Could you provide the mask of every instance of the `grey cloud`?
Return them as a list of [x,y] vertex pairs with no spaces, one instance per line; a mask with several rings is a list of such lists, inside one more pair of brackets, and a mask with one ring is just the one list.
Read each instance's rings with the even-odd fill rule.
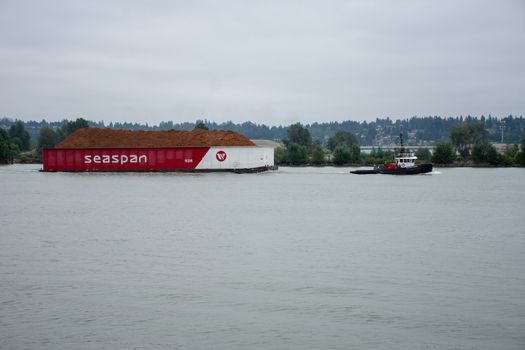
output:
[[309,1],[21,1],[8,0],[0,2],[0,113],[24,119],[55,119],[82,116],[93,119],[146,121],[153,123],[163,120],[185,121],[203,117],[218,121],[231,120],[238,121],[251,120],[273,124],[348,119],[369,120],[384,116],[484,114],[502,115],[522,113],[524,109],[525,81],[525,6],[518,1]]

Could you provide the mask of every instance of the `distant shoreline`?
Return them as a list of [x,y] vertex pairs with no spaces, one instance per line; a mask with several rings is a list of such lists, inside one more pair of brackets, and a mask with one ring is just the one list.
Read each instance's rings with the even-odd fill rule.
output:
[[[500,164],[496,165],[490,164],[471,164],[459,163],[457,164],[432,164],[436,168],[525,168],[525,164],[518,164],[506,165]],[[318,168],[329,167],[343,168],[348,167],[373,167],[374,165],[353,164],[337,165],[331,164],[315,165],[311,164],[301,165],[294,165],[280,164],[279,167],[303,168],[310,167]]]
[[[483,163],[479,164],[465,163],[454,163],[450,164],[432,164],[436,168],[525,168],[525,164],[513,164],[509,165],[499,164],[491,164]],[[311,167],[315,168],[332,167],[338,168],[355,167],[371,167],[375,165],[355,164],[348,164],[340,165],[330,164],[326,164],[318,165],[311,164],[299,165],[295,165],[279,164],[278,167],[302,168]],[[1,165],[28,164],[42,165],[42,162],[24,162],[16,161],[11,164],[0,164]]]

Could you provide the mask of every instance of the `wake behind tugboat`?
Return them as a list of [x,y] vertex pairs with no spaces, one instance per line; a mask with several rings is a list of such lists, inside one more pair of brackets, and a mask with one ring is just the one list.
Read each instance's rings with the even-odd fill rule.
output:
[[369,174],[380,174],[403,175],[412,175],[432,172],[434,166],[430,163],[420,164],[416,164],[417,158],[414,153],[408,150],[404,153],[402,133],[400,134],[401,148],[394,158],[395,162],[382,165],[377,165],[372,169],[351,171],[351,173],[360,175]]

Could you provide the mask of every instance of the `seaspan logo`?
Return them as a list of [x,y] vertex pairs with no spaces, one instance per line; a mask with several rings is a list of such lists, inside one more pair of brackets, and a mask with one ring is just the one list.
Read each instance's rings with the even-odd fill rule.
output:
[[220,162],[222,162],[226,160],[227,156],[226,152],[225,152],[221,150],[216,153],[216,159]]
[[133,154],[131,155],[84,155],[84,163],[87,164],[95,163],[96,164],[124,164],[131,163],[135,164],[140,163],[147,163],[147,155],[137,155]]

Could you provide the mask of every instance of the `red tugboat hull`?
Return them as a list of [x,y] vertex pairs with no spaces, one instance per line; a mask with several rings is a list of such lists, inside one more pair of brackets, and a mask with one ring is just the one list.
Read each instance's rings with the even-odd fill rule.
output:
[[432,164],[428,163],[424,164],[422,164],[409,168],[384,169],[378,169],[378,173],[382,174],[401,175],[411,175],[427,173],[432,172],[433,166]]
[[389,168],[379,167],[372,170],[359,170],[351,171],[352,174],[364,175],[367,174],[379,174],[402,175],[411,175],[427,173],[432,172],[433,168],[433,164],[427,163],[408,168]]

